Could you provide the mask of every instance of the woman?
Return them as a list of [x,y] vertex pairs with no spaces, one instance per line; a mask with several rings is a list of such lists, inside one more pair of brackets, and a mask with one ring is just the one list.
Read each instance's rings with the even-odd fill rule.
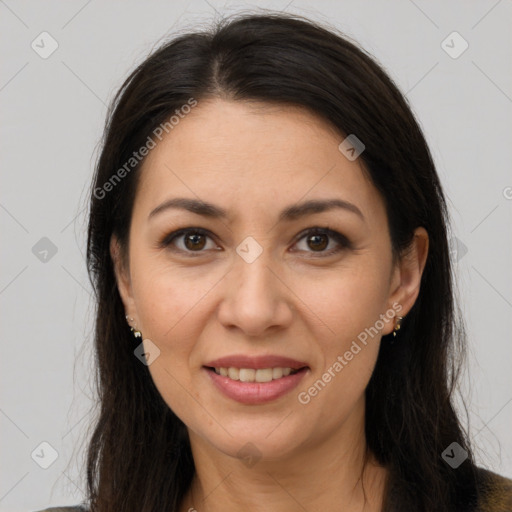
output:
[[247,15],[223,22],[211,33],[199,32],[178,37],[155,52],[130,75],[117,95],[109,117],[92,190],[88,240],[88,266],[97,297],[96,344],[100,414],[88,451],[88,511],[319,511],[512,511],[512,481],[475,466],[470,445],[453,407],[452,394],[464,344],[464,326],[456,314],[447,236],[448,216],[444,195],[426,141],[402,94],[374,60],[341,35],[295,15]]

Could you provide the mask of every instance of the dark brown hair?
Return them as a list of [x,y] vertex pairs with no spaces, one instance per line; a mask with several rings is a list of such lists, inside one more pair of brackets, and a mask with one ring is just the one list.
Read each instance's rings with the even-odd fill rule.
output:
[[[95,336],[99,414],[88,450],[87,475],[91,512],[146,512],[177,511],[195,472],[186,427],[166,404],[155,387],[148,369],[132,353],[139,343],[130,332],[116,282],[109,247],[111,236],[116,235],[126,258],[130,222],[140,168],[140,162],[107,190],[104,186],[146,141],[156,127],[192,98],[198,101],[208,98],[259,101],[300,106],[322,117],[342,134],[355,134],[366,146],[361,158],[366,172],[385,202],[394,257],[410,245],[415,227],[423,226],[429,234],[429,251],[418,298],[404,322],[396,342],[391,335],[383,337],[376,366],[366,391],[366,436],[368,448],[389,471],[385,510],[391,510],[392,502],[399,510],[433,512],[468,509],[475,492],[474,464],[469,443],[453,407],[453,391],[464,348],[464,328],[454,299],[453,278],[448,245],[448,214],[441,185],[426,141],[403,95],[373,58],[342,34],[300,17],[276,13],[243,15],[220,21],[212,29],[179,35],[152,53],[125,81],[111,105],[91,191],[87,255],[89,274],[96,294],[97,306]],[[470,455],[457,470],[452,469],[440,455],[454,441]]]

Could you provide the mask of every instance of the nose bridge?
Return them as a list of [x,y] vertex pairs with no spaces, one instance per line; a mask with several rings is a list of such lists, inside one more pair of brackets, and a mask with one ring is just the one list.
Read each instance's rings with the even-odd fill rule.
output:
[[256,300],[260,301],[264,299],[271,302],[275,300],[274,294],[276,286],[273,282],[276,278],[272,268],[276,264],[272,260],[272,252],[268,246],[264,247],[263,242],[261,243],[252,237],[246,237],[239,245],[236,249],[237,255],[235,259],[235,286],[238,296],[242,295],[247,300],[252,301]]
[[237,246],[232,272],[228,295],[221,308],[220,319],[226,325],[235,325],[250,335],[258,335],[271,326],[282,324],[290,319],[290,313],[287,314],[286,299],[283,295],[283,285],[276,276],[278,272],[276,262],[272,261],[272,251],[258,242],[253,237],[248,237]]

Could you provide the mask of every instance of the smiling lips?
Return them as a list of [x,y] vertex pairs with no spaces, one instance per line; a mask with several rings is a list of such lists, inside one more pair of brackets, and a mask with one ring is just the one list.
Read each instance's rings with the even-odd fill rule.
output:
[[276,380],[297,372],[297,370],[293,370],[288,367],[280,367],[260,369],[227,367],[215,367],[214,369],[217,374],[228,377],[233,380],[239,380],[243,382],[257,382],[262,383]]
[[204,367],[213,382],[224,395],[241,403],[248,404],[260,404],[274,400],[287,393],[297,386],[299,382],[309,368],[306,363],[285,357],[277,356],[265,356],[253,357],[242,355],[235,355],[217,359],[208,363]]

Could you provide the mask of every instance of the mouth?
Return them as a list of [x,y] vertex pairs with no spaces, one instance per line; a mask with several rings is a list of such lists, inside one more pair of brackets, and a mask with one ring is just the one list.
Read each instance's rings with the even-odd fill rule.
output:
[[205,367],[206,369],[230,380],[251,383],[265,383],[277,380],[280,380],[291,375],[294,375],[308,368],[306,365],[300,368],[282,367],[256,368],[219,367]]
[[283,357],[267,356],[252,358],[244,356],[230,356],[213,361],[202,367],[214,389],[226,398],[245,405],[261,405],[275,401],[288,394],[298,386],[300,382],[310,370],[309,366],[302,362]]

